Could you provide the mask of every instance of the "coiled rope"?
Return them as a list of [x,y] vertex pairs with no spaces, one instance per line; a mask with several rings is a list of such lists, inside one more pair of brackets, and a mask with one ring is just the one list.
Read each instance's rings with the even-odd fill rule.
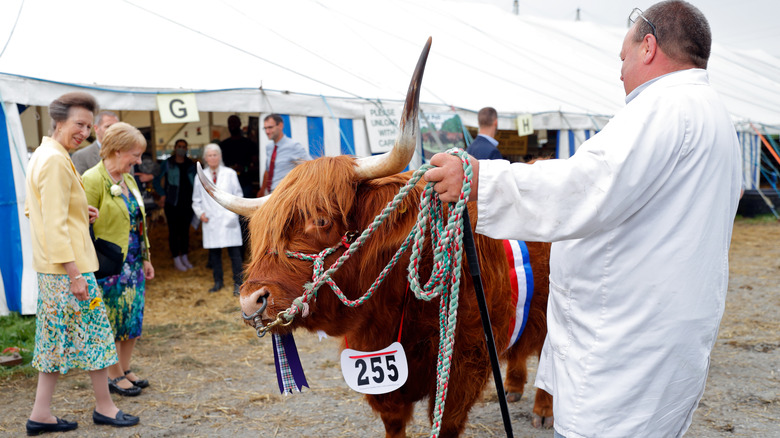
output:
[[[408,182],[352,244],[347,243],[346,235],[340,243],[315,254],[286,251],[286,256],[313,262],[312,282],[304,284],[304,294],[294,300],[292,306],[279,314],[289,322],[298,314],[308,316],[308,303],[315,299],[318,290],[324,284],[328,284],[343,304],[356,308],[372,296],[409,246],[413,242],[407,278],[411,289],[417,299],[428,301],[440,297],[439,326],[440,330],[439,349],[437,360],[437,384],[431,437],[437,437],[440,430],[448,388],[452,355],[454,347],[463,249],[463,214],[471,190],[472,172],[467,153],[460,149],[451,149],[446,152],[461,158],[464,174],[464,181],[458,201],[447,205],[448,210],[447,220],[444,224],[444,207],[433,189],[433,183],[426,184],[420,200],[418,217],[415,225],[393,257],[366,292],[356,300],[349,300],[332,279],[332,274],[341,267],[348,258],[352,256],[395,209],[431,166],[427,163],[415,171]],[[433,256],[433,270],[427,283],[420,285],[419,265],[426,235],[430,233]],[[348,248],[326,271],[324,265],[326,257],[342,246]]]

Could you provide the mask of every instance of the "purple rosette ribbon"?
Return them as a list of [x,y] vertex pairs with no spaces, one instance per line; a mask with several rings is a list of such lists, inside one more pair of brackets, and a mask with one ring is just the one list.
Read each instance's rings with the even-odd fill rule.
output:
[[277,378],[281,394],[292,394],[294,389],[300,392],[303,386],[309,387],[304,374],[292,333],[283,335],[273,334],[272,337]]

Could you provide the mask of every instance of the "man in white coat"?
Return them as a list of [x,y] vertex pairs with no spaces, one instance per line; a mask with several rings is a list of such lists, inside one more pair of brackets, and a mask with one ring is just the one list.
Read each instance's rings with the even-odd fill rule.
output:
[[[678,437],[685,433],[704,390],[710,356],[724,308],[728,277],[728,250],[741,187],[739,143],[729,115],[708,81],[706,67],[712,41],[708,23],[699,10],[686,2],[673,0],[656,4],[643,13],[635,9],[620,55],[623,62],[621,74],[627,96],[625,108],[569,159],[510,164],[502,160],[472,161],[475,183],[470,196],[478,205],[476,232],[492,237],[552,242],[548,330],[535,384],[554,396],[555,437]],[[430,160],[437,167],[424,174],[444,202],[456,201],[464,176],[459,158],[441,153]]]
[[[216,292],[224,287],[222,263],[222,248],[227,248],[232,267],[234,286],[233,294],[237,296],[242,280],[242,261],[241,252],[242,236],[238,215],[219,205],[205,190],[199,178],[195,178],[192,199],[192,209],[203,225],[202,235],[203,247],[209,250],[209,263],[213,271],[214,286],[208,292]],[[216,185],[219,189],[239,197],[244,195],[235,170],[222,165],[222,154],[219,146],[213,143],[205,146],[204,151],[204,158],[207,165],[204,172]]]

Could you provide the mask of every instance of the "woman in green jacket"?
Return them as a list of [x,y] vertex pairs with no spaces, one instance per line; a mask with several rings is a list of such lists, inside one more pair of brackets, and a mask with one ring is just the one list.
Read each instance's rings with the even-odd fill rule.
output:
[[138,130],[129,124],[120,122],[113,125],[106,131],[100,153],[103,160],[82,175],[89,204],[99,209],[99,215],[93,226],[95,237],[112,243],[121,248],[123,263],[119,273],[98,279],[114,333],[119,362],[108,369],[110,391],[125,396],[139,395],[142,388],[148,386],[148,381],[140,379],[130,368],[130,361],[136,340],[141,336],[144,306],[145,281],[154,278],[154,269],[150,261],[149,244],[143,199],[132,174],[133,165],[140,164],[142,155],[146,148],[146,140]]

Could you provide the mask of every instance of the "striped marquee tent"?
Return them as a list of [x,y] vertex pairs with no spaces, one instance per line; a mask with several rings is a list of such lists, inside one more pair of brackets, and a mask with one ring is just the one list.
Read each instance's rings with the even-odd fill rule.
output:
[[[308,145],[314,156],[349,153],[364,156],[372,153],[366,126],[366,109],[400,107],[420,50],[429,36],[434,39],[421,94],[423,113],[457,113],[466,126],[476,126],[476,110],[493,105],[500,113],[499,129],[516,129],[516,115],[532,114],[534,130],[546,130],[556,136],[558,157],[570,157],[581,143],[600,130],[625,103],[618,55],[626,29],[610,28],[584,22],[563,22],[507,13],[491,6],[464,2],[399,0],[292,0],[284,1],[226,0],[217,3],[205,0],[82,0],[76,8],[71,3],[52,0],[6,0],[0,3],[0,227],[0,315],[10,310],[29,314],[35,311],[37,293],[30,252],[29,223],[23,213],[25,171],[29,149],[39,143],[41,133],[21,121],[30,118],[35,125],[35,106],[46,107],[55,97],[72,90],[89,90],[105,109],[156,112],[158,94],[194,93],[199,112],[285,114],[290,136]],[[780,125],[780,60],[764,53],[734,50],[715,44],[709,68],[711,81],[729,107],[744,147],[745,186],[749,188],[758,182],[761,145],[751,123],[761,132],[777,133]],[[260,167],[264,169],[264,135],[260,140]]]

